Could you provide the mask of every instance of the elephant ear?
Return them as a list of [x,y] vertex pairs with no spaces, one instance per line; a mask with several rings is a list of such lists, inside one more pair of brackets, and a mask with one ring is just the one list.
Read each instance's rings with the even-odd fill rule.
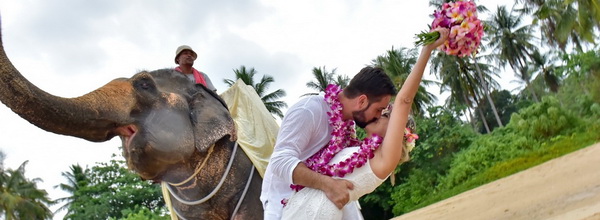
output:
[[236,140],[236,134],[235,125],[225,102],[215,93],[202,85],[196,85],[198,88],[198,92],[193,97],[191,105],[191,115],[194,127],[195,145],[200,152],[206,152],[210,146],[225,137],[229,136],[229,140],[234,141]]

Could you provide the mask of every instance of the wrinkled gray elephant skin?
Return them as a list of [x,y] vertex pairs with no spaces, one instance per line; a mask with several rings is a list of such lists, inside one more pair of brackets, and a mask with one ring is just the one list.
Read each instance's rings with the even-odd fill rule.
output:
[[242,194],[251,171],[252,163],[242,150],[237,151],[230,171],[225,173],[235,142],[235,127],[226,105],[218,95],[203,86],[192,83],[181,74],[168,69],[137,73],[133,77],[116,79],[92,92],[76,98],[64,98],[51,95],[38,88],[23,77],[8,59],[0,39],[0,101],[21,117],[44,130],[55,133],[77,137],[96,142],[106,141],[118,135],[123,141],[123,154],[130,169],[136,172],[144,179],[160,182],[182,183],[172,187],[172,192],[185,201],[193,201],[206,197],[217,185],[224,174],[225,179],[221,187],[212,198],[199,205],[187,205],[171,196],[173,206],[183,219],[262,219],[263,211],[259,198],[262,181],[259,175],[254,175],[250,181],[249,187],[236,216],[231,216]]

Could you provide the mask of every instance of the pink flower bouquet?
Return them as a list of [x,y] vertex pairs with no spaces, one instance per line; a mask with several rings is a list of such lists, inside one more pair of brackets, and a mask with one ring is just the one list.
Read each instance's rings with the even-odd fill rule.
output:
[[[460,1],[444,3],[440,11],[434,11],[434,20],[431,26],[431,31],[439,27],[448,28],[450,32],[448,40],[440,46],[440,49],[450,55],[455,55],[461,57],[475,53],[479,46],[484,33],[482,22],[477,17],[476,4],[471,0]],[[416,45],[426,45],[435,42],[439,37],[439,32],[422,32],[416,36],[417,40]]]

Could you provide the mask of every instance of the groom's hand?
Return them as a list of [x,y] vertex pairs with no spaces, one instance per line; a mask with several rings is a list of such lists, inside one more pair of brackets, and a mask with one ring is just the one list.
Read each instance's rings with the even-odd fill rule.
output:
[[336,205],[338,209],[342,209],[349,201],[349,190],[353,190],[353,184],[349,181],[341,179],[336,179],[329,177],[331,181],[328,181],[329,183],[325,189],[323,190],[326,195],[330,201],[331,201]]
[[303,163],[299,163],[296,167],[293,172],[292,182],[295,184],[320,190],[324,192],[328,199],[334,203],[341,210],[349,201],[349,190],[353,189],[353,184],[349,181],[341,179],[335,179],[331,177],[315,172],[310,169]]

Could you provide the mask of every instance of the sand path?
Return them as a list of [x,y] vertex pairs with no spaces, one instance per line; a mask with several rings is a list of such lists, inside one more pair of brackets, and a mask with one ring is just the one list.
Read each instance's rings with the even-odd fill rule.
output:
[[536,219],[566,220],[583,219],[587,220],[600,219],[600,142],[594,145],[549,161],[540,165],[479,187],[450,198],[392,219],[397,220],[411,219],[425,220],[458,219],[462,220],[473,219],[508,219],[512,220],[521,219],[531,220]]

